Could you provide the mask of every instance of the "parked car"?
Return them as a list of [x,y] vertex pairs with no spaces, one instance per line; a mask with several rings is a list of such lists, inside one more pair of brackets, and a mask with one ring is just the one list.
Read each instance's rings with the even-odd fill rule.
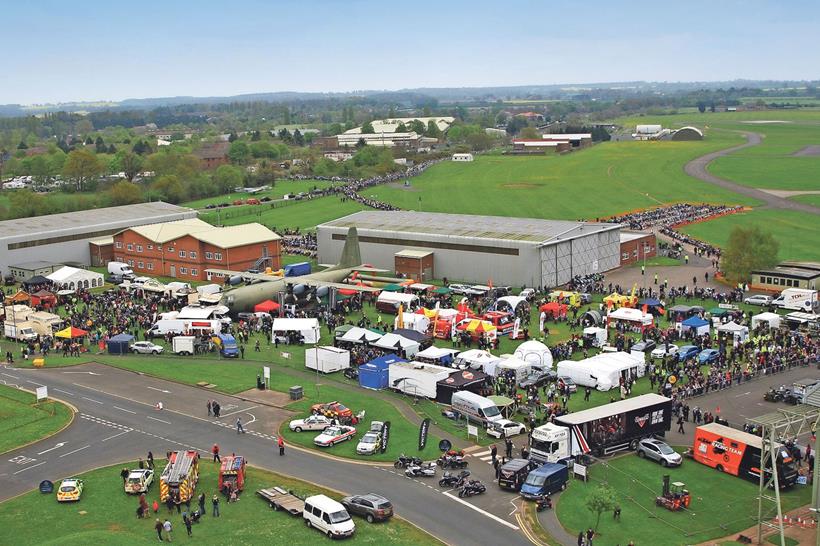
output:
[[526,288],[519,293],[519,296],[527,300],[528,301],[532,301],[535,295],[535,289],[530,288]]
[[303,517],[308,528],[316,528],[330,538],[352,536],[355,531],[355,525],[350,516],[342,504],[324,495],[315,495],[305,499],[303,513]]
[[486,431],[487,435],[502,439],[525,433],[527,428],[521,423],[505,419],[488,422]]
[[317,446],[324,447],[331,447],[341,442],[351,439],[356,433],[356,428],[351,426],[336,425],[325,428],[319,435],[314,438],[314,442]]
[[478,295],[482,293],[474,289],[469,285],[463,284],[451,284],[447,286],[449,287],[451,293],[455,295],[464,295],[462,296]]
[[304,419],[298,419],[290,421],[289,426],[290,430],[297,432],[300,432],[304,430],[323,430],[332,425],[332,420],[324,415],[312,415]]
[[656,349],[657,345],[654,340],[644,340],[646,341],[641,341],[633,345],[631,349],[633,351],[637,351],[645,353],[650,353]]
[[359,370],[357,366],[352,366],[343,370],[343,376],[349,379],[355,381],[359,379]]
[[664,358],[667,356],[673,356],[677,355],[679,351],[679,347],[676,345],[670,343],[668,344],[660,345],[650,352],[650,356],[653,358]]
[[636,450],[637,455],[642,458],[647,458],[658,462],[665,467],[674,466],[680,466],[683,461],[681,454],[672,449],[669,445],[662,441],[651,438],[645,438],[640,441]]
[[558,377],[558,381],[563,382],[569,389],[569,393],[573,393],[577,392],[577,386],[573,379],[567,376]]
[[124,487],[126,493],[144,493],[148,491],[154,479],[154,471],[150,469],[139,469],[130,471]]
[[376,453],[380,447],[381,443],[381,433],[377,431],[370,431],[365,433],[359,441],[356,448],[356,453],[360,455],[372,455]]
[[271,197],[267,196],[260,198],[260,202],[269,202],[273,199]]
[[758,294],[747,297],[743,300],[745,304],[751,305],[766,306],[770,305],[774,299],[768,295]]
[[705,349],[698,354],[698,360],[701,365],[706,364],[710,364],[717,361],[719,356],[719,351],[715,349]]
[[311,413],[324,415],[328,417],[344,418],[353,417],[353,411],[337,401],[332,401],[334,402],[315,404],[311,407]]
[[592,303],[592,295],[589,293],[580,293],[580,299],[581,305],[589,304]]
[[539,371],[534,371],[522,379],[519,383],[519,387],[526,389],[532,386],[539,388],[546,383],[556,379],[557,377],[556,373],[551,370],[541,370]]
[[388,499],[376,494],[368,494],[345,497],[341,499],[341,503],[350,514],[358,515],[364,517],[369,523],[386,520],[393,516],[393,505]]
[[698,347],[693,345],[683,345],[678,352],[678,362],[684,362],[690,358],[694,358],[698,355],[700,351]]
[[75,478],[63,479],[57,491],[57,502],[72,502],[79,501],[83,491],[84,485],[83,480]]
[[153,343],[149,341],[139,341],[130,345],[129,349],[130,349],[132,353],[147,354],[153,354],[157,355],[163,352],[163,347],[159,345]]

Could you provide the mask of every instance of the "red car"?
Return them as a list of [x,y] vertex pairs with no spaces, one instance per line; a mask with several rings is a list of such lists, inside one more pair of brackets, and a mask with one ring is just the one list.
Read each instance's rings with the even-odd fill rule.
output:
[[353,418],[353,411],[337,401],[332,401],[334,402],[315,404],[311,407],[311,413],[324,415],[330,418],[345,419]]

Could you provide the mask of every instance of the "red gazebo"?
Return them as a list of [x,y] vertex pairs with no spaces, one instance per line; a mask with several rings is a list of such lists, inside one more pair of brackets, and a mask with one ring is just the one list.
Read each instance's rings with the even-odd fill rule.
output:
[[44,308],[49,309],[57,306],[57,299],[55,294],[46,290],[41,290],[31,295],[31,305],[34,307],[41,306]]
[[271,300],[266,300],[254,306],[254,312],[258,312],[271,313],[278,310],[281,306],[279,304]]

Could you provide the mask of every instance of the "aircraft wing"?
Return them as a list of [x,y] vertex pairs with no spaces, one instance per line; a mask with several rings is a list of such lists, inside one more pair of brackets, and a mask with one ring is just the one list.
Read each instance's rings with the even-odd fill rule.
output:
[[218,274],[230,277],[239,276],[243,279],[248,280],[268,282],[281,280],[283,277],[269,275],[222,269],[205,269],[206,274]]
[[299,284],[314,287],[325,287],[363,292],[378,292],[382,289],[366,286],[317,280],[314,280],[303,277],[294,277],[285,279],[288,284]]
[[383,273],[390,272],[390,270],[383,269],[365,266],[360,266],[356,267],[353,267],[352,270],[355,271],[362,272]]

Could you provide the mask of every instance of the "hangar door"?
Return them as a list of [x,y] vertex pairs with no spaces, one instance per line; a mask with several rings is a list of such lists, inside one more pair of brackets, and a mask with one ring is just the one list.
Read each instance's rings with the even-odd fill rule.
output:
[[553,287],[567,283],[571,279],[573,266],[572,264],[573,258],[572,240],[546,246],[541,248],[541,260],[542,286]]

